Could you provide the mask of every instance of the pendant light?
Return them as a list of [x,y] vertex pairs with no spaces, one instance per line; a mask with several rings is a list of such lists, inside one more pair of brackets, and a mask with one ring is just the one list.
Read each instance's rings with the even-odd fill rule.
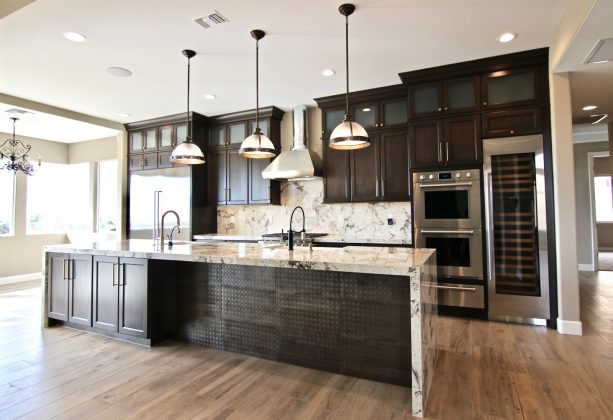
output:
[[354,12],[355,8],[354,4],[344,4],[339,7],[339,12],[345,16],[346,26],[346,41],[345,45],[346,59],[346,101],[345,116],[342,122],[332,132],[329,142],[329,147],[333,149],[348,150],[362,149],[370,146],[370,140],[366,131],[361,125],[354,121],[349,111],[349,83],[348,32],[348,16]]
[[256,41],[256,127],[253,134],[246,138],[242,143],[239,151],[239,155],[246,158],[271,158],[276,155],[274,146],[271,140],[262,133],[259,124],[259,40],[265,36],[265,32],[261,30],[251,30],[251,35]]
[[190,123],[190,111],[189,107],[190,93],[190,59],[197,54],[192,50],[183,50],[182,53],[188,60],[187,85],[187,135],[184,142],[176,146],[171,155],[170,159],[170,163],[185,164],[193,165],[194,164],[201,164],[205,163],[204,155],[199,146],[192,142],[192,127]]

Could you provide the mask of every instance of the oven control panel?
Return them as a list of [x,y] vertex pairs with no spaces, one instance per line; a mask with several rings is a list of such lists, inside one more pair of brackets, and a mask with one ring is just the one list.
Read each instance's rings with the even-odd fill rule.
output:
[[437,183],[446,182],[444,183],[464,182],[475,179],[480,180],[480,174],[478,169],[468,169],[464,170],[441,171],[427,172],[415,172],[413,175],[413,183]]

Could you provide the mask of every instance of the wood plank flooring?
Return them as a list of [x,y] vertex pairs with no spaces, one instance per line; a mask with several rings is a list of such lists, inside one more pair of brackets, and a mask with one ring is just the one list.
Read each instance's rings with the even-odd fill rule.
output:
[[[186,419],[399,419],[410,417],[410,392],[407,388],[318,371],[172,341],[150,349],[66,328],[40,329],[40,288],[17,290],[0,286],[0,419],[143,419],[175,418]],[[613,419],[613,272],[595,273],[581,273],[581,307],[584,337],[564,336],[546,328],[440,317],[440,354],[426,411],[427,418],[462,419]]]

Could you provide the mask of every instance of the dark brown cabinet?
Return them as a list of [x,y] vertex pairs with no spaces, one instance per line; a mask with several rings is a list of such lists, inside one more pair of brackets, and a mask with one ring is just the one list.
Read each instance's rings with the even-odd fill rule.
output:
[[482,120],[483,138],[488,138],[514,136],[541,133],[543,129],[542,110],[539,106],[538,108],[525,108],[513,110],[508,110],[488,112],[483,113]]
[[351,201],[350,188],[350,152],[341,150],[328,148],[328,140],[324,139],[322,143],[324,159],[323,158],[324,192],[324,202],[329,203],[347,202]]
[[378,201],[380,198],[380,139],[378,134],[370,134],[371,145],[368,148],[350,151],[350,161],[351,175],[350,179],[351,183],[351,201]]
[[481,96],[483,109],[487,110],[517,106],[541,105],[544,100],[542,67],[538,66],[497,71],[485,74],[481,76]]
[[94,314],[93,326],[104,330],[133,336],[146,338],[148,334],[147,326],[148,288],[147,261],[143,259],[96,256],[94,260],[93,282],[94,292],[93,306]]
[[387,201],[408,200],[410,196],[409,154],[409,143],[408,134],[406,129],[401,130],[383,131],[380,134],[381,175],[380,196],[382,200]]
[[412,146],[411,163],[411,168],[425,168],[475,164],[482,163],[480,118],[478,114],[450,118],[423,120],[412,122],[409,127]]
[[[211,124],[208,130],[209,134],[208,165],[208,204],[227,205],[268,204],[280,204],[280,189],[279,182],[262,178],[262,172],[273,159],[249,159],[239,156],[239,148],[244,139],[256,129],[255,112],[240,112],[211,118]],[[280,152],[280,122],[284,112],[274,107],[260,109],[260,119],[258,124],[263,134],[271,139],[278,153]]]
[[431,116],[456,113],[474,112],[480,110],[479,95],[479,76],[471,76],[450,79],[442,81],[430,82],[409,86],[409,105],[411,118],[431,117]]
[[352,106],[352,113],[354,120],[369,132],[376,132],[382,129],[405,128],[408,120],[407,100],[406,95],[402,97],[377,101],[362,103]]
[[49,318],[65,321],[71,324],[91,326],[92,320],[92,257],[88,255],[51,253],[48,257],[49,304],[48,313]]

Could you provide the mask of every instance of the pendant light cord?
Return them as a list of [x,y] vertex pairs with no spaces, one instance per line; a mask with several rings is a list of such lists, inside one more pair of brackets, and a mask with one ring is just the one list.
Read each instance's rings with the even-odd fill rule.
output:
[[349,50],[348,33],[348,17],[347,15],[345,16],[346,20],[346,40],[345,38],[346,44],[346,110],[345,115],[346,113],[346,119],[349,115],[349,57],[348,53],[349,55],[348,48]]
[[259,120],[259,40],[256,40],[256,127],[255,131],[260,133]]
[[190,76],[191,58],[188,57],[188,62],[187,83],[187,135],[186,142],[191,142],[191,134],[190,113]]

